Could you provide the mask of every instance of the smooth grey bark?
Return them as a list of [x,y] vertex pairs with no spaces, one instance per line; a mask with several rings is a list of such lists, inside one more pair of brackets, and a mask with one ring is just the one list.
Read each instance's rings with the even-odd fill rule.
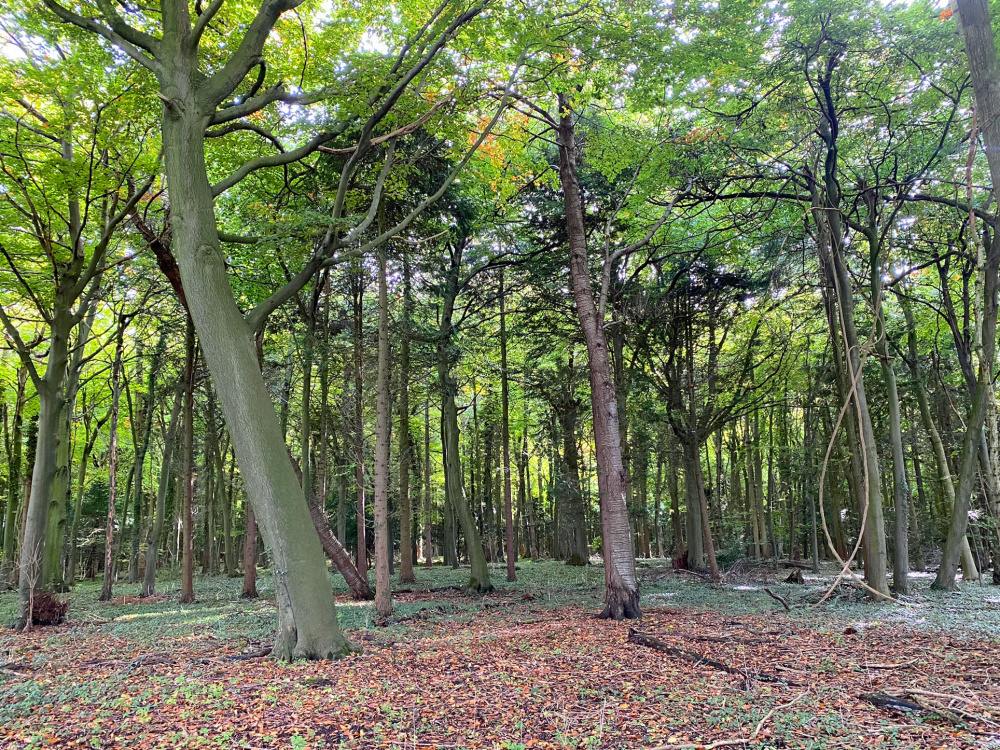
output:
[[171,470],[174,446],[176,441],[184,398],[184,388],[176,388],[166,432],[163,437],[163,448],[154,516],[151,520],[149,535],[147,541],[147,548],[141,597],[155,596],[155,583],[157,563],[157,553],[162,532],[165,513],[166,497],[172,475]]
[[606,607],[600,616],[617,620],[640,618],[639,593],[627,503],[627,478],[623,462],[616,391],[610,365],[608,347],[602,322],[598,317],[589,271],[584,210],[576,168],[577,155],[573,114],[568,96],[561,93],[558,98],[559,117],[558,128],[559,175],[563,194],[564,210],[570,255],[570,272],[577,315],[587,346],[601,515],[603,558],[605,567]]
[[63,381],[68,359],[68,342],[73,323],[68,301],[60,299],[50,326],[49,349],[45,374],[35,385],[38,393],[38,412],[35,456],[22,533],[19,579],[19,606],[15,629],[26,629],[31,627],[31,610],[35,591],[41,580],[41,571],[51,490],[57,467],[57,458],[62,411],[64,404]]
[[[278,627],[273,653],[278,659],[338,657],[346,653],[349,646],[340,631],[325,562],[297,479],[288,457],[277,416],[258,367],[252,333],[235,303],[224,262],[214,215],[214,195],[208,180],[204,149],[205,126],[223,97],[212,96],[209,91],[224,83],[216,78],[207,88],[198,66],[198,31],[193,29],[186,0],[167,0],[162,5],[162,37],[159,41],[158,76],[163,104],[163,149],[171,207],[172,239],[188,304],[223,410],[245,486],[265,538],[275,574],[275,589],[278,606]],[[248,48],[259,50],[286,3],[265,1],[255,23],[249,27],[237,58]],[[247,63],[232,57],[229,64],[239,70]],[[233,75],[229,67],[216,76]]]

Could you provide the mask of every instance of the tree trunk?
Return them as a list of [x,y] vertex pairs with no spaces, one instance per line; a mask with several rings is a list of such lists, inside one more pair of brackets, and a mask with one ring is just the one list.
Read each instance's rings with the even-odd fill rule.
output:
[[[385,252],[381,248],[377,252],[378,276],[378,356],[376,394],[377,401],[376,414],[374,497],[374,518],[376,573],[375,607],[378,615],[384,619],[392,613],[390,567],[391,541],[389,535],[388,510],[389,454],[389,421],[390,417],[388,319],[388,299]],[[409,554],[409,549],[400,550],[405,557]]]
[[73,324],[68,301],[63,300],[60,295],[55,308],[55,314],[52,320],[46,369],[38,390],[38,412],[34,462],[23,521],[19,573],[19,606],[15,629],[30,629],[32,616],[31,612],[35,592],[40,583],[48,515],[53,482],[57,468],[57,458],[62,412],[64,405],[63,383],[68,361],[68,343]]
[[278,659],[339,657],[349,649],[337,623],[335,605],[322,552],[288,454],[274,407],[260,372],[252,335],[235,303],[221,250],[215,221],[213,196],[208,180],[204,155],[205,116],[196,75],[198,53],[187,44],[187,5],[165,5],[163,45],[175,50],[173,54],[165,53],[160,79],[163,99],[163,150],[171,201],[171,229],[185,295],[221,403],[244,482],[265,537],[273,567],[279,623],[273,653]]
[[195,599],[193,587],[194,545],[193,508],[194,482],[194,403],[196,343],[194,323],[189,315],[187,322],[186,335],[184,416],[184,452],[182,481],[184,494],[182,498],[175,498],[175,502],[183,503],[181,518],[181,553],[182,581],[180,602],[185,603],[193,603]]
[[504,278],[501,270],[500,283],[500,329],[501,363],[502,437],[503,488],[507,575],[507,580],[511,582],[516,581],[516,566],[517,552],[515,548],[511,481],[510,450],[509,397],[509,383]]
[[241,597],[245,599],[254,599],[258,597],[256,585],[257,540],[258,529],[253,507],[247,501],[246,506],[246,528],[243,553],[243,567],[244,577]]
[[356,545],[357,567],[359,574],[366,576],[368,571],[366,525],[365,494],[364,428],[363,415],[363,381],[362,334],[364,281],[360,271],[354,271],[351,278],[354,322],[353,333],[354,378],[354,450],[356,493],[355,509],[356,513]]
[[105,539],[105,561],[103,585],[100,601],[111,601],[113,594],[114,572],[114,535],[118,456],[117,438],[121,384],[121,374],[124,332],[126,326],[124,317],[120,315],[112,369],[112,395],[111,414],[109,426],[109,468],[108,506]]
[[167,430],[164,436],[164,446],[157,492],[155,512],[151,525],[147,545],[143,585],[140,596],[147,597],[155,595],[155,582],[157,562],[157,552],[162,531],[167,492],[172,474],[171,470],[174,444],[175,446],[181,411],[184,399],[184,390],[176,389]]
[[588,351],[601,518],[606,590],[606,607],[600,616],[617,620],[640,618],[639,591],[627,507],[627,480],[622,460],[617,403],[602,320],[598,319],[589,273],[583,205],[576,170],[576,149],[573,117],[568,96],[559,94],[559,172],[563,193],[565,216],[570,252],[570,269],[577,313]]
[[[907,339],[910,373],[922,423],[932,446],[938,478],[938,485],[949,515],[954,512],[955,502],[955,489],[951,475],[950,466],[947,452],[932,415],[925,384],[920,376],[916,330],[910,301],[903,296],[899,296],[907,327]],[[961,542],[961,557],[964,580],[974,580],[978,578],[978,571],[967,537]]]
[[426,567],[433,567],[433,529],[431,487],[430,427],[429,415],[430,395],[428,386],[428,391],[425,397],[424,410],[424,470],[423,474],[424,492],[424,522],[425,526],[424,557]]
[[18,521],[23,480],[22,471],[24,408],[26,397],[27,368],[20,366],[17,371],[16,379],[17,385],[10,435],[6,435],[8,467],[7,480],[7,503],[4,516],[4,529],[2,559],[0,563],[0,590],[7,590],[13,587],[14,561],[17,538],[15,531]]
[[409,259],[407,251],[403,250],[403,280],[404,288],[402,330],[400,339],[399,384],[399,489],[400,515],[400,564],[399,579],[401,583],[412,583],[416,581],[413,569],[414,563],[412,549],[413,503],[410,490],[410,464],[411,460],[409,380],[410,376],[410,320],[412,312],[412,300]]

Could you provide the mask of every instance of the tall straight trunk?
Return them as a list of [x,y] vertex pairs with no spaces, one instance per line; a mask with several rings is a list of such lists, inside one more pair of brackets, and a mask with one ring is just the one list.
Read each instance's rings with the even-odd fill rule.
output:
[[502,438],[503,489],[507,574],[507,581],[516,581],[516,566],[517,552],[515,548],[511,480],[510,453],[509,396],[509,382],[504,278],[501,270],[500,283],[500,330],[501,364]]
[[430,425],[429,415],[430,401],[430,387],[425,395],[424,410],[424,468],[423,477],[424,499],[424,558],[426,567],[431,567],[433,563],[433,526],[431,488]]
[[[563,444],[562,469],[564,474],[561,483],[559,525],[564,526],[568,537],[568,543],[563,551],[570,565],[587,565],[589,558],[589,551],[586,533],[586,518],[584,501],[581,489],[578,448],[576,434],[579,403],[571,389],[563,397],[558,414]],[[569,362],[572,369],[572,355]]]
[[[69,534],[69,550],[64,583],[68,588],[75,584],[79,554],[77,534],[82,513],[83,500],[86,486],[86,479],[92,453],[101,429],[111,414],[102,419],[98,419],[94,425],[94,429],[90,429],[91,423],[95,422],[92,417],[84,417],[85,431],[84,449],[76,476],[76,488],[75,499]],[[86,400],[83,405],[86,409]]]
[[105,553],[104,576],[100,601],[111,601],[113,594],[114,572],[114,536],[118,457],[118,439],[117,439],[121,385],[121,372],[125,323],[124,316],[120,316],[112,368],[112,402],[111,406],[108,468],[109,474],[108,497],[108,507],[105,534]]
[[664,457],[661,451],[657,450],[656,457],[656,474],[654,482],[654,515],[655,537],[658,558],[664,558],[664,553],[663,534],[661,513],[663,481]]
[[133,434],[138,438],[135,442],[135,463],[137,467],[133,484],[133,520],[129,574],[129,583],[137,583],[139,575],[139,556],[142,525],[139,521],[142,517],[141,509],[145,461],[152,433],[154,409],[154,395],[158,377],[164,358],[166,347],[166,331],[162,331],[154,348],[153,356],[148,375],[146,393],[142,401],[141,418],[141,425],[137,431],[133,429]]
[[600,503],[606,590],[606,607],[600,616],[618,620],[640,618],[639,588],[631,536],[627,503],[627,479],[622,459],[617,401],[602,320],[598,319],[588,265],[584,210],[576,169],[576,150],[573,115],[567,94],[559,94],[559,173],[563,194],[565,217],[570,253],[570,268],[576,309],[588,352]]
[[907,417],[910,425],[909,436],[909,442],[911,461],[913,467],[915,484],[917,492],[917,502],[915,508],[911,506],[909,535],[916,545],[911,554],[912,565],[915,570],[923,572],[926,568],[923,552],[923,540],[921,535],[919,517],[921,512],[925,512],[928,507],[922,473],[921,462],[918,455],[916,425],[912,413]]
[[[385,252],[381,249],[377,252],[378,274],[378,353],[376,395],[377,402],[376,415],[374,495],[374,518],[376,573],[375,609],[378,615],[384,618],[389,616],[392,610],[390,568],[391,541],[389,535],[388,512],[389,454],[389,422],[390,416],[388,318],[388,299]],[[409,548],[401,550],[404,557],[409,556]]]
[[4,527],[2,560],[0,560],[0,590],[6,590],[13,587],[15,549],[17,540],[16,528],[18,524],[22,488],[24,407],[26,400],[27,369],[23,366],[18,368],[16,378],[17,385],[9,437],[5,434],[7,445],[8,473],[7,502],[4,517]]
[[224,475],[224,460],[229,451],[228,440],[225,449],[218,454],[217,472],[219,477],[219,494],[221,502],[223,525],[223,557],[225,573],[227,577],[235,576],[235,566],[233,542],[232,515],[235,467],[235,457],[230,457],[228,473],[228,481],[223,482]]
[[460,437],[456,399],[458,387],[453,371],[455,352],[453,319],[455,303],[459,292],[459,277],[465,245],[464,240],[458,240],[450,249],[450,263],[446,270],[437,347],[437,369],[442,401],[442,440],[443,446],[446,501],[461,526],[471,567],[467,589],[483,593],[493,590],[482,540],[462,485],[463,473],[459,445]]
[[876,348],[886,394],[889,417],[889,431],[892,465],[894,516],[893,587],[897,595],[909,594],[909,554],[908,537],[910,488],[908,484],[903,446],[902,427],[899,398],[893,361],[885,329],[883,300],[885,293],[882,281],[881,252],[882,247],[875,195],[866,196],[869,222],[861,228],[869,246],[871,296],[875,321]]
[[354,450],[356,493],[355,505],[356,517],[356,542],[357,568],[360,574],[367,576],[368,567],[367,552],[365,494],[364,429],[363,416],[363,356],[362,346],[363,296],[364,286],[360,271],[352,272],[352,291],[354,324],[353,332],[354,380]]
[[[937,471],[939,489],[949,515],[953,512],[956,500],[955,489],[952,478],[948,454],[932,414],[925,384],[920,374],[916,331],[911,302],[901,295],[899,298],[907,327],[908,362],[913,390],[917,400],[921,421],[931,443]],[[961,561],[964,580],[974,580],[978,578],[978,569],[967,537],[961,541]]]
[[150,529],[147,546],[143,584],[140,595],[146,597],[155,595],[155,582],[157,562],[157,552],[162,531],[167,492],[172,474],[171,470],[173,451],[176,440],[181,411],[184,400],[184,391],[178,387],[175,393],[167,430],[164,436],[164,446],[159,478],[155,510]]
[[194,545],[193,507],[194,483],[194,404],[196,344],[194,323],[189,315],[187,322],[185,342],[185,393],[183,410],[184,430],[184,451],[182,480],[183,488],[183,498],[175,498],[175,502],[182,502],[181,554],[182,580],[180,602],[192,604],[195,600],[193,585]]
[[773,552],[769,539],[765,506],[763,475],[763,461],[760,443],[759,418],[758,410],[754,409],[751,422],[750,466],[752,470],[751,480],[753,489],[754,504],[762,557],[771,559]]
[[412,311],[412,296],[409,259],[407,252],[403,250],[403,282],[404,288],[402,330],[400,339],[399,384],[399,492],[400,514],[400,563],[399,580],[403,583],[412,583],[416,581],[413,569],[413,503],[410,490],[410,473],[411,451],[409,382],[410,374],[410,322]]

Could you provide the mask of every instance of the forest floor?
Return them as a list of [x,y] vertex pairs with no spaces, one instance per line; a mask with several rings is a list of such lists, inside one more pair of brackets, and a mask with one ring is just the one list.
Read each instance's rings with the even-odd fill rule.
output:
[[[338,597],[341,625],[365,653],[339,662],[280,664],[268,658],[231,659],[269,645],[276,617],[269,577],[261,576],[258,601],[239,600],[240,580],[217,577],[196,580],[197,604],[179,605],[176,580],[163,580],[158,600],[134,601],[135,586],[120,585],[116,602],[98,603],[99,583],[83,584],[72,594],[68,623],[23,634],[0,630],[0,747],[181,748],[431,748],[751,748],[1000,748],[1000,589],[968,583],[959,595],[932,594],[924,576],[905,606],[867,604],[849,593],[812,608],[830,577],[806,577],[806,585],[779,583],[789,571],[743,564],[717,589],[690,574],[673,573],[664,561],[642,561],[644,618],[638,624],[597,621],[603,583],[602,567],[572,568],[552,562],[519,562],[519,583],[507,584],[499,567],[494,572],[499,592],[471,598],[450,587],[462,583],[466,570],[418,569],[416,585],[398,587],[394,615],[387,624],[375,625],[372,605]],[[875,693],[903,696],[917,708],[904,713],[870,704],[862,696]],[[0,623],[13,619],[14,594],[0,595]],[[634,642],[629,628],[656,639],[661,650]],[[765,586],[790,603],[790,613],[762,590]]]

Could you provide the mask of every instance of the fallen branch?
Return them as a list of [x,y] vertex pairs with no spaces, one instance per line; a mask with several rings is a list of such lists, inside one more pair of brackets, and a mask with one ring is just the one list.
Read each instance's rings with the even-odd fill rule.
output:
[[272,653],[272,646],[266,646],[251,652],[229,656],[224,659],[230,662],[243,661],[266,657]]
[[786,600],[782,597],[772,592],[769,588],[765,587],[764,590],[766,594],[777,601],[781,603],[784,608],[786,612],[790,612],[790,607]]
[[736,668],[715,660],[707,658],[697,653],[674,647],[655,637],[630,628],[627,642],[651,648],[695,664],[704,664],[727,673],[740,676],[746,680],[754,680],[772,682],[788,682],[775,676],[763,674],[751,674],[747,671]]

